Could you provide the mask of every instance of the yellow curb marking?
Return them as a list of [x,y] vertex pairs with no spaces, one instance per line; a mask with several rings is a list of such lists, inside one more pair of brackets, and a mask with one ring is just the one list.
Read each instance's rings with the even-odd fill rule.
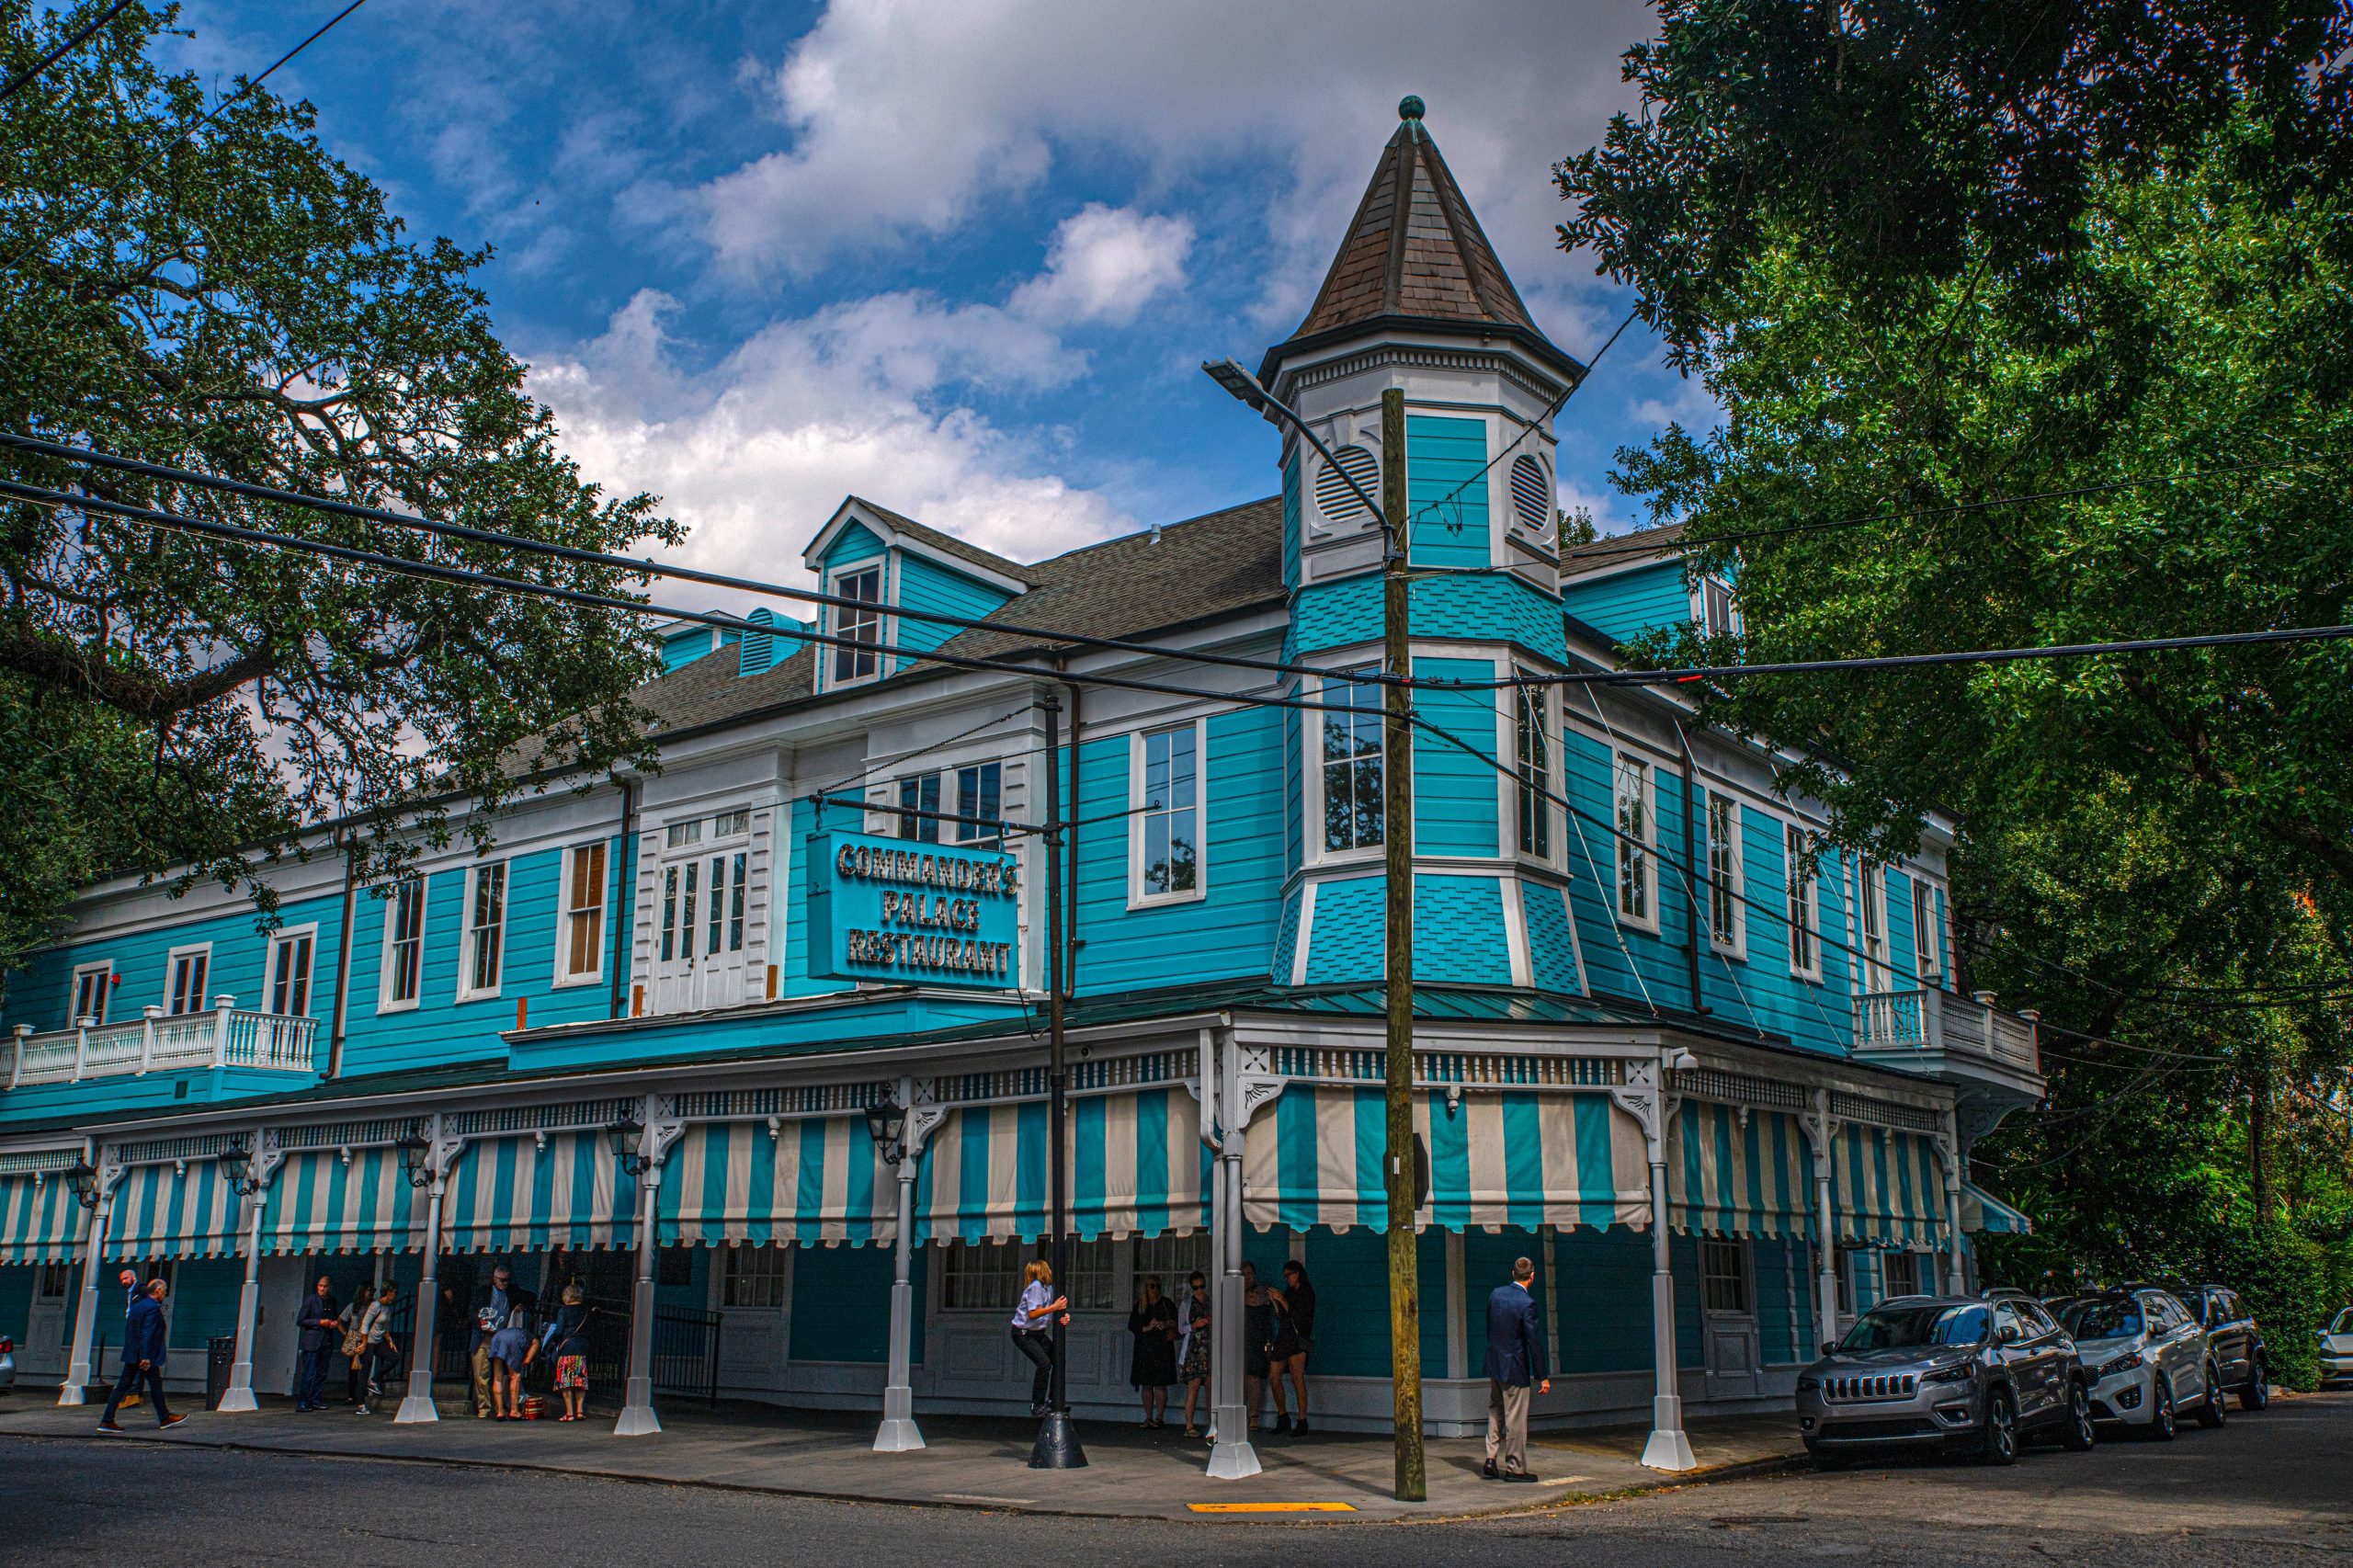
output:
[[1259,1502],[1256,1503],[1192,1503],[1186,1506],[1190,1511],[1202,1514],[1236,1514],[1318,1512],[1330,1513],[1356,1511],[1352,1506],[1342,1502]]

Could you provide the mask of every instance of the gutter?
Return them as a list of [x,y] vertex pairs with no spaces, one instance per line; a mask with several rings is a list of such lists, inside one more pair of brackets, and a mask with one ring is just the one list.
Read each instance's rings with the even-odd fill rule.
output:
[[[616,778],[621,801],[615,869],[612,925],[611,980],[609,1017],[622,1018],[628,981],[627,969],[631,948],[628,938],[633,932],[634,870],[638,796],[635,779]],[[621,916],[625,906],[630,909],[631,920],[625,924]]]
[[345,861],[336,971],[332,1012],[328,1062],[324,1076],[329,1079],[340,1077],[344,1047],[347,1036],[349,991],[349,974],[356,912],[356,883],[357,843],[347,834],[344,837]]

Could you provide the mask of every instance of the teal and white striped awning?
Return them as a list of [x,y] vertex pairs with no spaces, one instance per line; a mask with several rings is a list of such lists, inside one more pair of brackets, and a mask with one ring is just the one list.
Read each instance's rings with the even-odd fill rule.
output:
[[228,1256],[239,1251],[242,1200],[219,1160],[208,1156],[181,1161],[132,1166],[121,1179],[115,1193],[106,1247],[108,1256],[128,1261]]
[[1733,1106],[1686,1099],[1668,1127],[1667,1153],[1670,1222],[1677,1230],[1726,1235],[1812,1237],[1814,1231],[1812,1148],[1796,1119],[1784,1113],[1752,1108],[1745,1122]]
[[2026,1234],[2032,1233],[2033,1225],[2029,1217],[2014,1206],[1964,1180],[1961,1187],[1961,1220],[1963,1232],[1972,1233]]
[[262,1250],[267,1256],[418,1251],[422,1239],[424,1194],[408,1182],[398,1150],[388,1146],[350,1149],[347,1162],[339,1149],[303,1150],[287,1154],[267,1191],[262,1220]]
[[1941,1237],[1946,1225],[1943,1163],[1933,1139],[1926,1135],[1850,1122],[1841,1124],[1832,1142],[1833,1214],[1839,1240],[1870,1245],[1904,1247],[1934,1245]]
[[781,1120],[772,1136],[765,1120],[691,1124],[668,1157],[658,1199],[659,1233],[665,1244],[858,1244],[896,1240],[897,1175],[879,1155],[862,1117],[832,1116]]
[[[1209,1224],[1210,1156],[1200,1140],[1198,1102],[1182,1085],[1165,1085],[1127,1093],[1080,1096],[1071,1100],[1068,1156],[1072,1225],[1079,1238],[1188,1234]],[[932,1134],[916,1194],[917,1240],[976,1242],[1041,1236],[1046,1233],[1050,1158],[1049,1116],[1046,1102],[959,1108]]]
[[637,1182],[620,1169],[600,1129],[546,1132],[543,1144],[529,1134],[483,1139],[467,1143],[446,1182],[445,1229],[448,1251],[475,1253],[633,1247]]
[[78,1201],[60,1171],[13,1174],[0,1178],[0,1264],[65,1263],[79,1256],[89,1212]]
[[[1415,1217],[1415,1228],[1467,1229],[1644,1227],[1649,1218],[1647,1162],[1641,1123],[1604,1095],[1467,1091],[1451,1108],[1438,1091],[1415,1095],[1413,1121],[1430,1156],[1430,1200]],[[1387,1110],[1381,1086],[1293,1084],[1252,1120],[1245,1151],[1244,1218],[1254,1227],[1386,1228],[1388,1213],[1384,1165]]]

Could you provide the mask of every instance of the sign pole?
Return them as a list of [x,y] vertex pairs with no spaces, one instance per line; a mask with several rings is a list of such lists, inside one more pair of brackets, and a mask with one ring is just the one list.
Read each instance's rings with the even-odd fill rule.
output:
[[[1067,959],[1064,947],[1062,790],[1060,785],[1062,754],[1059,695],[1049,686],[1041,698],[1047,741],[1046,812],[1042,834],[1044,846],[1049,1046],[1050,1132],[1050,1254],[1057,1292],[1066,1294],[1069,1287],[1066,1096],[1067,1081],[1064,1027],[1064,990]],[[1066,1332],[1065,1312],[1054,1314],[1051,1325],[1052,1354],[1048,1412],[1037,1436],[1029,1466],[1038,1469],[1074,1469],[1088,1464],[1070,1420],[1066,1394]]]

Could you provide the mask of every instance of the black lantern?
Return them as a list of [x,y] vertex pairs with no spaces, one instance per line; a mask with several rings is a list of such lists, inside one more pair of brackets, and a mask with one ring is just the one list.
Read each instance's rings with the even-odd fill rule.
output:
[[393,1147],[398,1150],[404,1171],[410,1185],[420,1189],[429,1185],[433,1175],[430,1166],[431,1142],[425,1135],[412,1130],[394,1142]]
[[865,1108],[865,1117],[870,1135],[888,1164],[895,1165],[901,1162],[905,1153],[903,1141],[907,1113],[893,1098],[872,1103]]
[[620,1168],[632,1176],[641,1175],[647,1165],[642,1151],[644,1126],[634,1111],[627,1111],[606,1128],[606,1134],[612,1153]]
[[97,1171],[85,1160],[79,1160],[63,1173],[77,1202],[86,1209],[95,1209],[98,1203],[97,1184]]
[[251,1142],[241,1137],[222,1150],[217,1157],[229,1181],[241,1193],[251,1193],[255,1188],[249,1184],[254,1151]]

